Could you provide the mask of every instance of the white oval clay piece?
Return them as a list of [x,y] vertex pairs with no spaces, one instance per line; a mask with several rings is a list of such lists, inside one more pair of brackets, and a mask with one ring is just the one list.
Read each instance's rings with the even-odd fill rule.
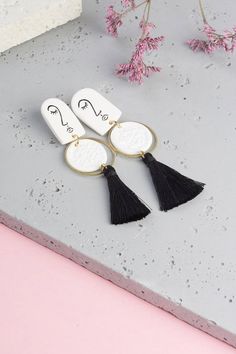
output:
[[85,88],[75,93],[71,101],[71,107],[76,116],[89,127],[100,135],[106,134],[112,127],[116,121],[118,121],[121,115],[121,111],[115,106],[100,94],[96,91],[90,88]]
[[76,145],[76,142],[71,143],[66,150],[65,156],[66,160],[70,167],[80,172],[92,172],[96,171],[100,169],[102,164],[106,164],[108,159],[107,152],[104,146],[100,143],[96,141],[88,139],[80,139],[78,145]]
[[49,98],[43,102],[41,108],[41,112],[44,119],[47,124],[61,144],[66,144],[72,142],[75,138],[72,136],[76,135],[80,137],[84,135],[85,131],[79,120],[69,107],[68,107],[66,103],[59,99],[55,98]]
[[151,146],[153,141],[153,137],[151,132],[147,127],[140,123],[134,122],[123,122],[113,128],[110,138],[112,143],[116,149],[123,153],[133,155],[139,154],[142,152],[146,153]]

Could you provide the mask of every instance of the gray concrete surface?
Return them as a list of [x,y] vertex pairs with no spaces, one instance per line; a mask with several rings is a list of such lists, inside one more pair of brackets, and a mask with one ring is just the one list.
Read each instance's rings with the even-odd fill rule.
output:
[[[0,139],[1,182],[0,197],[0,218],[3,223],[47,247],[71,259],[140,297],[168,311],[187,322],[236,347],[236,269],[235,252],[236,248],[235,187],[236,174],[235,161],[236,131],[235,94],[236,90],[235,73],[235,57],[219,51],[212,56],[192,53],[184,44],[185,40],[199,35],[197,31],[201,22],[194,0],[162,1],[155,4],[152,16],[158,20],[158,33],[166,36],[166,42],[153,60],[162,68],[162,72],[154,76],[142,86],[133,86],[113,75],[114,64],[126,61],[134,43],[129,39],[135,32],[133,28],[124,26],[119,39],[113,39],[104,34],[104,9],[110,1],[85,2],[84,12],[81,18],[2,54],[0,58],[0,94],[1,100]],[[156,152],[158,158],[183,173],[207,184],[205,191],[195,200],[168,213],[158,211],[158,204],[147,169],[140,161],[118,158],[116,167],[120,175],[153,209],[152,215],[140,222],[119,226],[109,225],[109,211],[106,181],[101,177],[81,177],[69,169],[63,161],[64,148],[55,139],[40,115],[40,105],[45,98],[56,96],[69,103],[74,92],[84,87],[91,87],[97,90],[123,111],[122,120],[136,120],[151,125],[159,135],[161,144]],[[234,25],[235,4],[234,0],[226,0],[223,5],[213,3],[207,12],[214,25],[220,29]],[[129,18],[133,25],[138,24],[138,19]]]

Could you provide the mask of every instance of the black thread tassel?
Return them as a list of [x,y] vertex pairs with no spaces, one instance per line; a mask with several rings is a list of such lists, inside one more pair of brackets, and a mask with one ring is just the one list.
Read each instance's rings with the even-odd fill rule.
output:
[[134,192],[127,187],[121,180],[112,166],[108,165],[103,168],[103,173],[107,180],[110,194],[111,223],[116,225],[130,222],[139,220],[144,218],[151,212],[141,201]]
[[185,203],[195,198],[199,194],[203,191],[204,187],[204,183],[198,182],[191,179],[183,175],[171,168],[156,160],[150,153],[146,153],[142,158],[147,167],[149,168],[151,175],[158,197],[160,205],[160,210],[166,211]]

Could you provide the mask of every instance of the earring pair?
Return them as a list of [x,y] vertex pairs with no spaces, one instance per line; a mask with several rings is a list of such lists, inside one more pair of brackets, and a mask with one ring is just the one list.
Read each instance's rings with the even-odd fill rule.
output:
[[[110,196],[111,224],[121,224],[142,219],[149,214],[150,210],[131,189],[124,184],[118,176],[113,166],[116,154],[132,158],[140,158],[149,169],[159,199],[160,209],[166,211],[184,203],[194,198],[203,190],[204,184],[186,177],[169,167],[157,161],[150,152],[157,146],[157,137],[153,130],[143,124],[136,122],[118,122],[121,115],[121,111],[93,89],[82,89],[73,96],[71,103],[71,109],[62,101],[58,99],[48,99],[42,103],[41,111],[45,120],[55,135],[62,144],[69,144],[65,151],[65,161],[72,169],[84,175],[104,175],[107,179]],[[99,139],[84,137],[85,131],[78,118],[101,136],[108,133],[107,142]]]

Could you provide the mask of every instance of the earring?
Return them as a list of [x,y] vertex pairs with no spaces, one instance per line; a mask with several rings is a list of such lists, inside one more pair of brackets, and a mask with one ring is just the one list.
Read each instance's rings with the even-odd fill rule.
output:
[[185,203],[195,198],[198,194],[202,192],[204,185],[203,183],[195,181],[181,174],[175,170],[156,160],[151,153],[157,145],[157,139],[156,135],[152,129],[145,125],[137,122],[124,122],[120,123],[116,123],[116,125],[112,127],[108,135],[108,140],[115,152],[128,157],[135,158],[141,158],[150,171],[152,179],[159,201],[161,210],[166,211]]
[[171,168],[156,160],[151,153],[157,143],[157,139],[156,135],[152,129],[145,125],[137,122],[127,122],[117,123],[122,113],[115,106],[94,90],[85,88],[79,91],[72,97],[71,105],[74,112],[82,121],[99,134],[103,135],[109,132],[108,139],[109,143],[115,152],[128,157],[141,158],[149,169],[159,200],[161,210],[166,211],[178,206],[191,200],[201,193],[204,188],[204,183],[195,181],[183,175]]
[[117,174],[113,166],[115,159],[115,154],[108,144],[103,141],[93,138],[81,137],[85,132],[82,126],[79,122],[77,118],[70,109],[63,101],[56,99],[49,99],[43,102],[41,109],[42,114],[48,125],[62,144],[70,144],[66,147],[65,154],[65,160],[69,167],[80,174],[93,176],[102,175],[106,177],[110,194],[111,224],[121,224],[139,220],[147,216],[150,212],[149,208],[138,198],[136,194],[123,183]]

